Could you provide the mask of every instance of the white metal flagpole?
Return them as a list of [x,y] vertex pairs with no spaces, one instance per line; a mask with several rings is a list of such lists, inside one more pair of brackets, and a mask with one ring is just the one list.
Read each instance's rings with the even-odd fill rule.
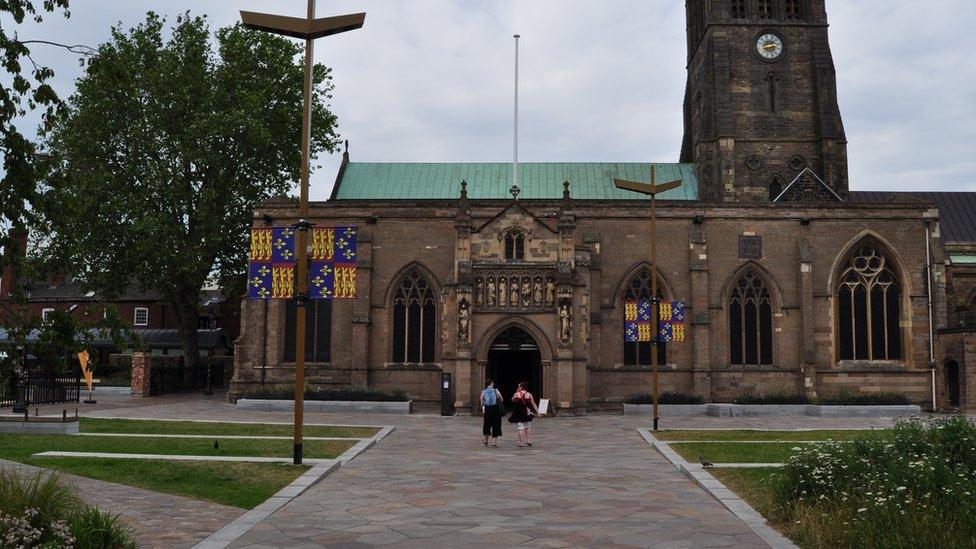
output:
[[520,189],[518,153],[519,107],[519,43],[520,35],[515,33],[515,79],[514,102],[514,133],[513,178],[513,189],[516,200],[518,199],[518,194],[517,190]]

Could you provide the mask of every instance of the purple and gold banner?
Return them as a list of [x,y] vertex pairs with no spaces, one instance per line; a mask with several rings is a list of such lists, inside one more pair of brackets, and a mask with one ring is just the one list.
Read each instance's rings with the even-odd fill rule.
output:
[[[357,232],[355,227],[316,227],[309,230],[311,248],[308,296],[312,299],[350,299],[356,297],[357,251]],[[248,298],[253,300],[288,299],[295,296],[295,275],[296,247],[295,230],[289,227],[279,228],[257,228],[251,230],[251,248],[248,277]]]
[[295,238],[295,232],[292,228],[269,228],[251,229],[251,249],[248,276],[248,298],[256,300],[275,299],[286,299],[294,296]]
[[[654,323],[653,312],[653,301],[649,299],[631,300],[625,302],[625,342],[651,342],[654,338],[654,333],[652,329]],[[685,326],[686,304],[682,302],[668,302],[662,301],[659,305],[659,318],[657,334],[658,342],[680,342],[685,340]]]
[[321,227],[311,229],[312,249],[310,279],[310,298],[315,299],[351,299],[356,297],[357,251],[357,227],[341,227],[329,228]]

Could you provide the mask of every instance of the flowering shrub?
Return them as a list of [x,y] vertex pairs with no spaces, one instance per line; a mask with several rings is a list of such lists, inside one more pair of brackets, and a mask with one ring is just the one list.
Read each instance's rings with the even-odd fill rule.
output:
[[899,421],[886,438],[797,446],[783,468],[778,490],[781,518],[795,539],[805,547],[975,547],[976,542],[976,424],[962,415],[949,418],[930,420],[915,419]]
[[73,549],[123,549],[134,548],[131,529],[116,516],[105,513],[94,507],[84,505],[75,493],[73,488],[63,483],[58,475],[44,472],[28,475],[0,468],[0,549],[66,548]]

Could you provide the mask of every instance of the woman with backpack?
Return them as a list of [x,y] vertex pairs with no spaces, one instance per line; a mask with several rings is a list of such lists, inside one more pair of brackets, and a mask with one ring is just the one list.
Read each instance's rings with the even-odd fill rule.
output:
[[516,424],[517,433],[519,442],[517,447],[532,446],[530,439],[531,429],[531,422],[535,415],[544,415],[540,413],[533,396],[528,390],[529,386],[528,382],[520,382],[516,391],[511,400],[513,411],[508,420],[511,423]]
[[481,404],[483,407],[483,443],[487,447],[491,437],[492,441],[492,447],[497,447],[497,438],[502,436],[501,423],[501,419],[503,415],[503,399],[501,393],[495,388],[492,379],[486,380],[486,387],[481,395]]

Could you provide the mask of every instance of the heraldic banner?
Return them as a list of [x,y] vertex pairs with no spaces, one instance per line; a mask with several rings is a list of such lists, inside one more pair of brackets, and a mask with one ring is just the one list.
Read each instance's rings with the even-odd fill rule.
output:
[[310,279],[310,298],[315,299],[350,299],[356,297],[357,247],[357,227],[342,227],[328,228],[318,227],[311,230],[311,241],[312,245]]
[[248,279],[248,298],[257,300],[274,299],[285,299],[294,297],[295,239],[295,230],[289,227],[282,228],[259,228],[251,230],[251,248]]
[[[348,299],[356,297],[357,244],[355,227],[315,227],[310,230],[311,256],[308,296],[313,299]],[[295,281],[296,246],[295,229],[288,227],[278,228],[256,228],[251,230],[251,249],[248,279],[248,298],[253,300],[286,299],[295,297]]]
[[[653,312],[653,299],[625,301],[625,342],[652,342],[654,334],[652,327],[654,323]],[[659,305],[659,320],[657,333],[659,342],[681,342],[685,340],[685,326],[686,306],[685,302],[671,302],[661,301]]]

